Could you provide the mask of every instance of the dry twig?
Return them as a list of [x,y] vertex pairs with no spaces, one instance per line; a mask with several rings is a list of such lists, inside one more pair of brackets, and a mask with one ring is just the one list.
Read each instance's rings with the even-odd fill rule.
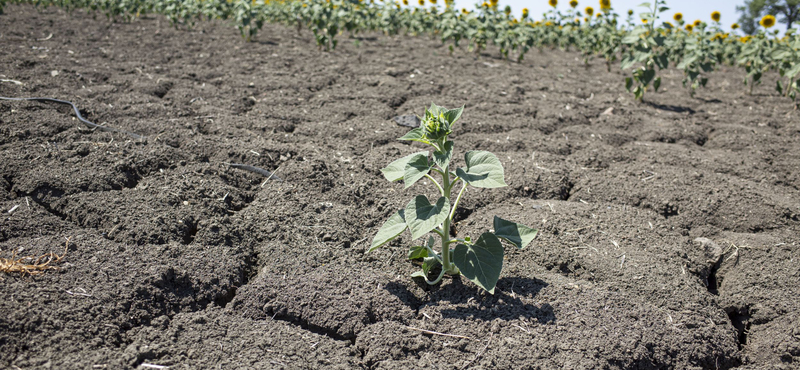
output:
[[467,339],[471,340],[472,338],[465,336],[450,334],[432,331],[427,330],[413,327],[409,326],[406,326],[406,328],[417,331],[427,334],[444,336],[458,338]]
[[[59,268],[50,264],[53,263],[58,263],[65,257],[69,246],[69,238],[67,238],[64,253],[60,256],[52,252],[37,257],[31,256],[16,258],[16,252],[13,253],[11,258],[0,258],[0,272],[11,273],[19,273],[22,275],[37,275],[42,273],[46,270],[55,269]],[[35,262],[30,264],[23,263],[27,260],[35,260]]]

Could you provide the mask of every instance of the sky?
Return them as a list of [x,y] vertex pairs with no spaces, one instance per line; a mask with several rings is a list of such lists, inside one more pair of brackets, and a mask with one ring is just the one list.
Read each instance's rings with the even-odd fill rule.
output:
[[[659,23],[665,21],[671,21],[674,12],[682,12],[685,21],[692,22],[697,19],[711,23],[710,15],[714,11],[720,11],[722,15],[721,22],[726,30],[730,30],[730,25],[738,20],[739,15],[735,10],[737,5],[744,5],[744,0],[666,0],[666,6],[670,8],[660,19]],[[522,8],[528,8],[531,16],[535,19],[541,19],[543,13],[552,8],[548,4],[548,0],[499,0],[499,8],[510,5],[515,15],[520,16]],[[635,13],[646,12],[645,8],[638,6],[644,2],[653,2],[653,0],[611,0],[611,4],[615,12],[625,17],[628,10],[632,9]],[[587,6],[592,6],[595,10],[599,10],[599,0],[579,0],[578,9],[583,9]],[[473,0],[455,0],[457,7],[472,10],[477,1]],[[559,0],[557,8],[563,12],[570,8],[568,0]]]

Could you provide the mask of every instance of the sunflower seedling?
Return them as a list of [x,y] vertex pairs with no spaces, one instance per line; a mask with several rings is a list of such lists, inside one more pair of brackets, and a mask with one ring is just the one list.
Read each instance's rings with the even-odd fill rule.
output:
[[[403,180],[406,190],[422,178],[428,178],[437,188],[441,196],[432,203],[425,195],[417,195],[406,206],[389,217],[376,234],[367,253],[381,247],[409,229],[413,240],[427,240],[411,247],[408,255],[408,259],[423,259],[422,270],[415,273],[411,277],[423,278],[430,285],[438,284],[445,274],[456,276],[463,275],[481,288],[493,294],[502,269],[504,250],[500,240],[504,239],[521,250],[534,239],[538,230],[494,216],[493,232],[485,232],[476,239],[451,237],[451,226],[459,202],[469,186],[481,188],[496,188],[506,186],[502,164],[494,154],[486,151],[469,151],[464,154],[465,167],[451,170],[454,144],[448,137],[452,132],[453,125],[461,116],[464,108],[448,109],[433,104],[425,112],[419,127],[415,128],[399,139],[424,143],[433,147],[433,153],[426,151],[414,153],[394,161],[380,171],[389,182]],[[431,232],[441,238],[440,252],[436,252],[434,235],[421,239]],[[428,275],[438,267],[442,268],[435,280],[430,280]],[[453,191],[460,181],[461,186],[454,200]],[[441,176],[441,182],[437,181],[431,174]]]

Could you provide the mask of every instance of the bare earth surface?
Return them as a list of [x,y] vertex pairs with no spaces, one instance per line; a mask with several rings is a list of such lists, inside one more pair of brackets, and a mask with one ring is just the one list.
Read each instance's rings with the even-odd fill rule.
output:
[[[122,134],[88,130],[65,105],[0,101],[0,257],[62,253],[67,237],[71,245],[59,268],[37,276],[0,274],[0,368],[124,369],[152,363],[173,368],[364,369],[797,369],[800,359],[800,114],[768,84],[745,96],[740,69],[724,68],[692,99],[681,86],[679,71],[663,71],[665,89],[637,104],[623,89],[623,73],[596,60],[586,68],[575,53],[549,50],[531,52],[522,64],[505,63],[494,49],[477,59],[462,49],[452,56],[434,39],[370,35],[357,45],[344,36],[336,53],[318,52],[309,32],[267,25],[255,43],[245,44],[228,24],[206,21],[193,30],[175,30],[163,18],[149,17],[118,25],[86,13],[10,5],[0,19],[0,77],[23,83],[0,82],[0,97],[53,97],[73,101],[90,121],[148,136],[143,142]],[[508,188],[468,191],[456,224],[459,235],[479,235],[496,215],[541,229],[539,235],[526,250],[506,249],[505,268],[494,297],[462,278],[448,279],[434,288],[408,278],[418,267],[404,258],[411,239],[407,235],[374,253],[363,254],[381,223],[416,193],[385,181],[378,169],[419,148],[396,139],[408,130],[390,121],[395,115],[418,114],[432,102],[450,107],[467,105],[455,135],[457,154],[473,149],[494,151],[505,165]],[[273,171],[282,182],[227,165],[239,162]],[[462,337],[425,334],[419,328]],[[434,194],[430,184],[415,189]]]

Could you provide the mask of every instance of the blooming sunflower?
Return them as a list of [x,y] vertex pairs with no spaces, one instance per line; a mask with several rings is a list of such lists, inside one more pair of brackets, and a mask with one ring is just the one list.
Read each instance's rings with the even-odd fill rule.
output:
[[490,3],[492,7],[496,7],[498,4],[498,0],[490,0]]
[[572,8],[576,8],[578,5],[578,1],[576,0],[571,0],[569,3],[569,4]]
[[759,24],[765,28],[770,28],[775,25],[776,21],[774,16],[768,14],[763,17],[759,23]]
[[731,25],[731,29],[735,30],[741,27],[737,24],[739,23],[734,23]]
[[410,4],[409,3],[408,0],[404,0],[402,1],[404,6],[405,4],[406,6]]
[[693,23],[694,27],[698,27],[700,26],[702,22],[699,20],[695,20]]
[[548,0],[548,4],[553,7],[555,8],[557,5],[558,4],[558,0]]
[[599,0],[600,8],[602,10],[607,10],[611,8],[611,5],[610,0]]
[[522,18],[527,18],[529,14],[529,12],[528,8],[523,8],[522,11]]
[[630,8],[627,12],[627,13],[629,16],[633,15],[634,11],[631,9]]
[[592,16],[594,13],[594,9],[591,7],[589,6],[585,8],[585,12],[588,16]]
[[692,31],[694,27],[692,24],[687,24],[685,27],[686,31],[691,32],[692,32]]
[[648,20],[643,18],[642,20],[641,18],[641,20],[643,24],[647,24],[648,22]]
[[421,6],[425,6],[425,0],[418,0],[419,5]]
[[683,17],[682,13],[678,12],[673,15],[673,19],[677,22],[680,22],[683,18]]
[[429,0],[432,5],[436,5],[437,1],[438,0]]
[[721,18],[721,13],[718,11],[713,11],[711,14],[711,19],[716,22],[719,22]]

